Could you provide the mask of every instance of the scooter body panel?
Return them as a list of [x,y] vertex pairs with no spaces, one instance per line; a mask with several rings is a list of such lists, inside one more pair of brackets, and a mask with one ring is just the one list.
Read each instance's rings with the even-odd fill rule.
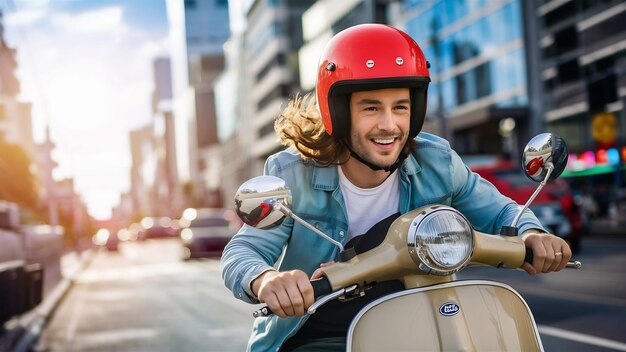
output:
[[347,338],[347,351],[543,351],[542,345],[535,321],[526,303],[518,293],[509,286],[501,283],[482,280],[468,280],[451,282],[432,286],[410,289],[385,296],[365,306],[352,321]]

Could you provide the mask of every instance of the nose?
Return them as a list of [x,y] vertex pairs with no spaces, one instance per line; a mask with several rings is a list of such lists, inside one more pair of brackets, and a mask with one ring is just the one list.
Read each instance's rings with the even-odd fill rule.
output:
[[378,121],[378,128],[381,130],[385,130],[389,131],[393,130],[395,125],[393,113],[392,109],[388,108],[389,109],[384,109],[380,115]]

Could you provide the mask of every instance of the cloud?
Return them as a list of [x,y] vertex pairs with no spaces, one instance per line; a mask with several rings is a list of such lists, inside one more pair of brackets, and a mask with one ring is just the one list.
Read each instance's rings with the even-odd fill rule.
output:
[[164,36],[161,40],[157,41],[150,41],[143,43],[139,49],[139,58],[144,59],[151,60],[157,57],[162,57],[169,56],[170,50],[170,44],[169,36]]
[[122,33],[128,31],[122,21],[123,9],[116,6],[114,7],[108,7],[97,10],[85,12],[76,15],[72,15],[65,13],[54,13],[51,18],[52,24],[71,32],[94,33]]
[[29,9],[27,10],[21,10],[17,12],[11,13],[7,13],[4,21],[7,26],[26,26],[31,25],[44,18],[45,16],[45,11],[41,9]]

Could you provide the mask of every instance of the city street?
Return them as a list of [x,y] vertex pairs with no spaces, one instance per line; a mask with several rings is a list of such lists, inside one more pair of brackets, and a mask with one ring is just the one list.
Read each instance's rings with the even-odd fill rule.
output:
[[244,351],[251,326],[253,306],[237,301],[224,286],[220,277],[218,260],[204,260],[184,262],[180,260],[180,243],[176,240],[164,239],[122,244],[118,253],[100,251],[77,279],[73,287],[61,303],[44,332],[38,349],[50,351]]
[[[317,238],[297,237],[303,232],[327,233],[338,240],[351,240],[394,213],[436,203],[454,206],[479,229],[539,227],[570,242],[583,268],[532,276],[523,271],[470,265],[454,275],[455,280],[491,280],[511,286],[528,303],[546,351],[626,351],[626,0],[359,0],[247,1],[149,0],[0,0],[0,352],[134,351],[245,351],[258,306],[240,301],[225,287],[220,270],[219,253],[244,223],[261,229],[275,226],[281,213],[292,217],[269,239],[250,230],[234,240],[225,277],[239,279],[254,262],[249,253],[281,262],[281,268],[315,269],[320,261],[331,261],[330,245]],[[415,326],[393,316],[375,320],[376,338],[385,326],[398,332],[393,338],[426,349],[425,341],[415,337],[428,313],[441,319],[442,331],[463,332],[462,317],[480,317],[481,330],[490,318],[499,331],[534,331],[508,298],[493,298],[499,292],[475,290],[468,300],[445,297],[432,308],[403,303],[398,310],[419,320]],[[383,262],[404,264],[402,276],[422,263],[439,275],[449,274],[466,262],[469,247],[459,241],[455,220],[423,213],[424,226],[436,230],[445,224],[447,237],[430,236],[430,248],[403,248],[418,244],[418,239],[402,238],[399,260],[384,249],[333,286],[368,283],[354,292],[376,298],[374,284],[390,275]],[[495,257],[499,248],[511,259],[516,248],[506,241],[485,240],[472,252],[479,263]],[[331,319],[317,312],[322,330],[348,320],[329,304]],[[545,236],[546,255],[563,255],[562,241]],[[451,279],[406,277],[404,283],[426,285]],[[486,332],[487,339],[508,350],[507,338]],[[259,327],[253,338],[283,341]],[[293,335],[292,318],[273,325]],[[420,229],[422,224],[403,217],[402,228]],[[517,210],[527,202],[538,221]],[[471,340],[461,333],[456,340],[440,336],[438,342]],[[271,274],[258,281],[272,288]],[[427,250],[431,258],[413,260]],[[288,295],[273,291],[284,303]],[[310,225],[302,228],[297,214]]]
[[[219,274],[218,260],[180,261],[180,244],[173,239],[121,244],[119,253],[99,251],[57,309],[43,333],[38,350],[46,351],[244,351],[252,322],[251,313],[255,307],[236,300],[224,287]],[[539,327],[546,351],[626,351],[626,281],[626,243],[618,239],[584,238],[582,253],[576,258],[584,262],[583,270],[568,269],[562,273],[531,277],[524,272],[483,268],[469,268],[459,278],[492,278],[510,284],[524,296],[532,309]]]

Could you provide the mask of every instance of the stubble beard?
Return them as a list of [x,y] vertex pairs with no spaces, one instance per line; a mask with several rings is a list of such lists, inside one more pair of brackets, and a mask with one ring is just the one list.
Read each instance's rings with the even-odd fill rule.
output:
[[[402,143],[402,147],[398,149],[394,149],[388,152],[383,152],[382,155],[391,155],[395,157],[391,158],[384,164],[379,161],[374,160],[373,151],[371,150],[375,147],[368,148],[374,136],[367,135],[361,138],[357,135],[352,135],[349,142],[353,151],[366,161],[383,169],[392,166],[398,159],[403,147],[406,143],[404,134],[401,134],[398,139]],[[394,136],[398,134],[386,133],[375,134],[375,138],[382,138]],[[353,142],[357,140],[357,144]],[[398,143],[397,141],[393,143]]]

